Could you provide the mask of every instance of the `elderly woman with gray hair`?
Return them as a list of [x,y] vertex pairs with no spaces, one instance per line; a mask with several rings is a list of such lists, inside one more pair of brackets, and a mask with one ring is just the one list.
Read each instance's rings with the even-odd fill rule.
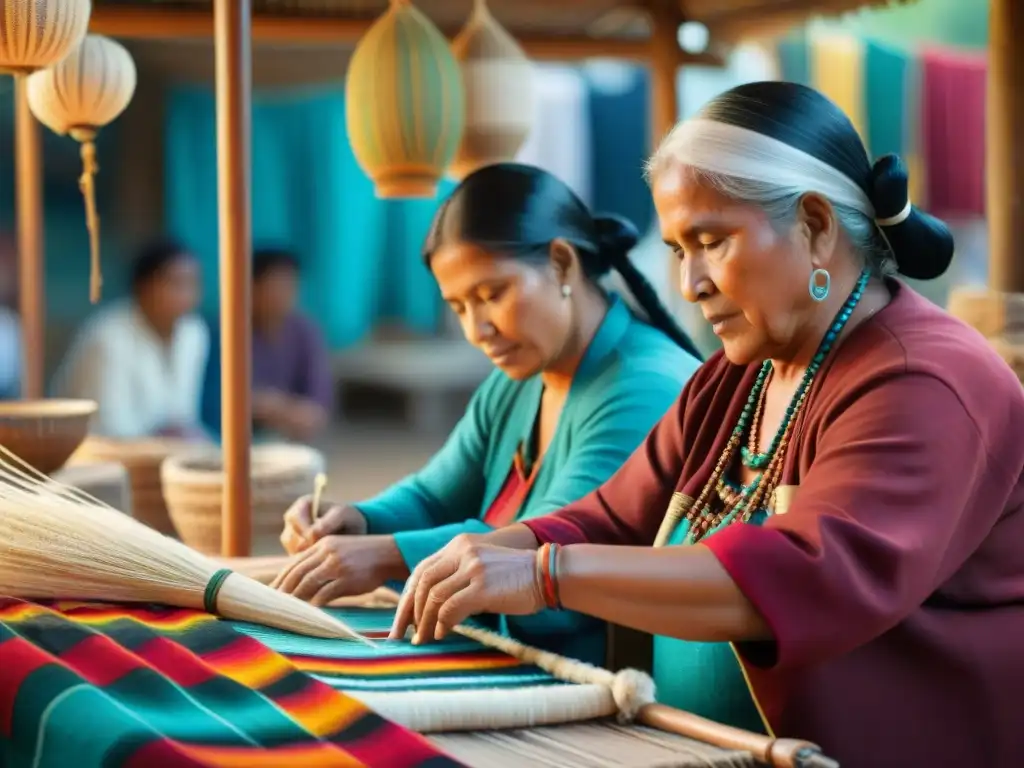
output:
[[723,94],[669,135],[648,165],[663,238],[678,257],[682,293],[700,307],[725,347],[699,369],[676,403],[622,469],[599,489],[558,511],[482,536],[462,536],[418,567],[407,583],[392,631],[397,637],[414,624],[419,643],[443,636],[458,622],[484,611],[518,616],[561,607],[655,634],[655,675],[660,700],[724,722],[813,740],[846,768],[983,765],[992,768],[1024,766],[1022,712],[1024,613],[1024,391],[1016,377],[978,334],[919,296],[896,276],[932,279],[946,271],[954,248],[946,226],[913,207],[907,197],[907,171],[896,156],[871,162],[849,119],[821,94],[799,85],[774,82],[744,85]]

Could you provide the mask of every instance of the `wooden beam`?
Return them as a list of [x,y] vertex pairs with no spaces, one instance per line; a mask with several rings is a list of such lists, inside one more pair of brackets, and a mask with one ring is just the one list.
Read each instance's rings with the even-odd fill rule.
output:
[[250,477],[251,421],[251,58],[251,0],[215,0],[215,37],[220,309],[222,385],[222,423],[224,482],[221,550],[225,557],[249,556],[252,545],[252,517]]
[[22,329],[22,375],[21,390],[23,399],[38,399],[44,396],[45,307],[44,294],[44,207],[42,170],[41,127],[29,108],[27,93],[27,76],[16,76],[15,109],[15,169],[19,291],[19,307]]
[[1024,80],[1024,51],[1021,46],[1024,35],[1024,9],[1019,0],[990,0],[986,122],[986,161],[987,195],[986,214],[989,225],[989,285],[997,292],[1024,293],[1024,146],[1019,139],[1024,125],[1024,96],[1021,92],[1021,84]]
[[679,68],[678,53],[680,49],[678,38],[680,27],[684,20],[676,0],[651,0],[650,7],[652,34],[648,44],[651,70],[651,115],[652,149],[656,147],[678,121],[679,113],[677,77]]
[[[120,39],[172,40],[209,39],[213,32],[213,20],[210,14],[200,10],[167,9],[156,7],[118,7],[101,6],[93,8],[89,31]],[[255,16],[252,20],[252,40],[263,43],[311,45],[356,45],[375,20],[326,17]],[[532,59],[554,61],[570,61],[585,58],[616,58],[646,62],[650,55],[650,45],[647,39],[596,38],[584,36],[569,36],[517,35],[516,39]],[[724,66],[723,57],[711,53],[691,54],[677,49],[677,65]],[[458,30],[445,30],[453,38]]]

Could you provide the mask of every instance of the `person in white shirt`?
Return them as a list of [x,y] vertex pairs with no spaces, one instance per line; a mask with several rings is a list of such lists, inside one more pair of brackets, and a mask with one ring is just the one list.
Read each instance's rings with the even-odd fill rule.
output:
[[91,434],[126,439],[156,436],[201,437],[199,412],[202,382],[209,352],[209,331],[205,322],[195,313],[200,294],[199,268],[193,256],[177,242],[163,240],[144,246],[133,267],[132,297],[103,309],[82,328],[56,377],[54,390],[57,396],[94,399],[100,407],[91,424]]

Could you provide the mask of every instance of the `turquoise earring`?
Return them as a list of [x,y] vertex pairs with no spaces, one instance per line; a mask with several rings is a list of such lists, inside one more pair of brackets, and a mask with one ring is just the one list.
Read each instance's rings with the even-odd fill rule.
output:
[[812,299],[817,302],[822,302],[829,296],[831,284],[831,278],[830,273],[826,270],[818,268],[812,271],[809,280],[808,290]]

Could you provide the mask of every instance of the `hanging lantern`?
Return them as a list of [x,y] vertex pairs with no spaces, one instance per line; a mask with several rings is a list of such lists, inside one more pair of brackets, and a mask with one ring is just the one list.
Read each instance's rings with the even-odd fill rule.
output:
[[438,182],[453,159],[461,137],[464,121],[464,90],[458,66],[442,33],[408,0],[392,0],[389,9],[367,32],[355,50],[350,62],[346,82],[347,128],[350,142],[357,161],[374,183],[379,198],[419,197],[430,198],[436,195]]
[[86,206],[86,220],[90,241],[90,298],[93,303],[99,302],[101,286],[99,254],[99,220],[95,196],[95,176],[99,169],[96,159],[95,141],[98,131],[118,117],[130,103],[136,86],[137,74],[132,57],[120,43],[101,35],[87,35],[78,47],[54,67],[35,73],[28,78],[28,98],[30,109],[39,121],[60,135],[69,135],[81,144],[83,172],[79,182]]
[[513,160],[528,136],[533,121],[534,77],[533,65],[517,42],[489,11],[485,0],[474,0],[474,8],[465,26],[452,42],[451,47],[461,69],[466,93],[466,126],[455,158],[448,173],[460,180],[477,168],[498,162]]
[[0,18],[0,72],[21,76],[27,75],[54,65],[66,56],[86,36],[91,10],[91,0],[4,0]]

